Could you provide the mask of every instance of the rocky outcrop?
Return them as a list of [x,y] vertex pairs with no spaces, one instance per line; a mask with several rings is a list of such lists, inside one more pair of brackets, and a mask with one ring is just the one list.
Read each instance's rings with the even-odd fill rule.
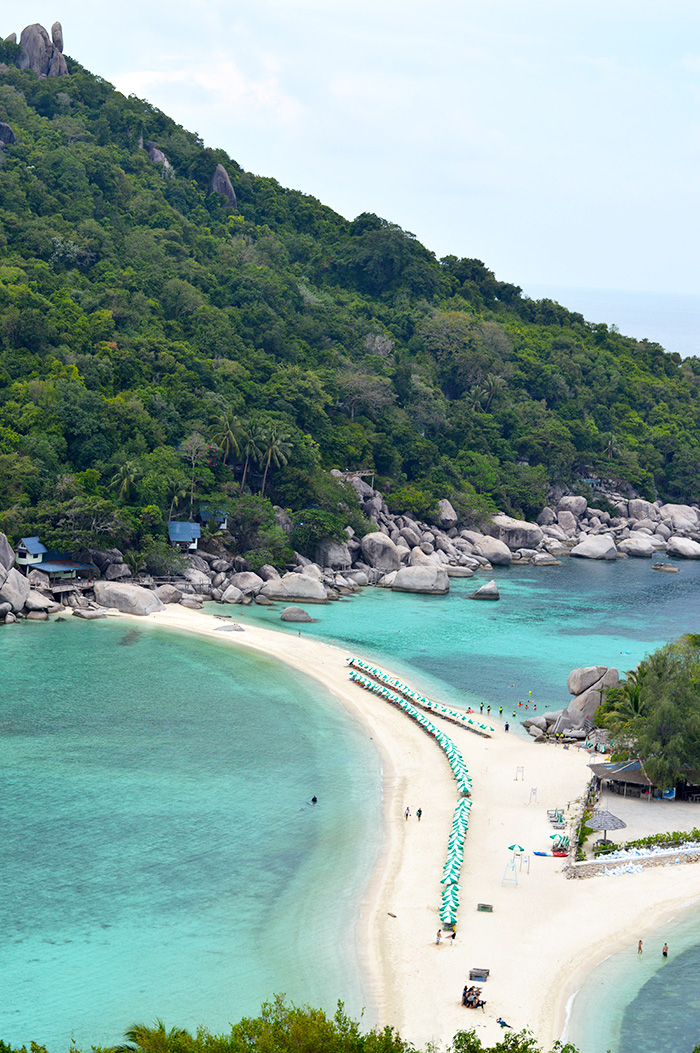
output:
[[55,605],[52,599],[35,590],[30,589],[29,593],[25,601],[24,607],[26,611],[48,611],[54,608]]
[[10,125],[4,122],[0,122],[0,149],[3,149],[8,146],[13,145],[16,141],[16,137],[14,132]]
[[[0,567],[7,571],[13,567],[15,556],[14,551],[5,535],[0,532]],[[0,582],[4,581],[0,570]]]
[[16,568],[11,567],[4,579],[3,583],[0,587],[0,602],[10,603],[13,613],[17,613],[21,612],[30,593],[30,586],[28,581]]
[[164,605],[155,593],[138,585],[119,582],[96,581],[94,585],[94,592],[97,603],[106,608],[113,608],[125,613],[143,616],[162,609]]
[[222,603],[234,604],[241,603],[245,594],[234,585],[229,585],[223,592],[220,599]]
[[494,601],[500,600],[500,594],[495,582],[493,579],[482,586],[473,593],[468,596],[469,599],[477,600]]
[[298,606],[289,606],[284,609],[280,616],[281,620],[286,622],[303,623],[310,623],[315,620],[304,610]]
[[402,567],[396,572],[391,585],[392,591],[445,595],[449,590],[449,579],[446,571],[440,567],[427,565],[418,565],[410,567]]
[[581,694],[586,691],[600,680],[606,672],[608,667],[602,666],[595,666],[593,667],[583,667],[572,670],[567,680],[567,689],[570,694],[575,696]]
[[512,561],[512,554],[508,546],[502,541],[496,538],[490,537],[483,537],[474,546],[474,554],[483,557],[492,565],[509,565]]
[[[21,50],[16,63],[19,69],[30,69],[40,77],[55,77],[67,75],[68,71],[66,61],[62,54],[63,44],[63,38],[60,23],[54,23],[52,31],[54,35],[54,42],[50,39],[46,30],[39,23],[28,26],[22,31],[19,43]],[[60,40],[60,47],[56,45],[56,40]]]
[[183,595],[181,591],[171,584],[166,583],[157,587],[154,593],[159,600],[164,604],[179,603]]
[[597,535],[588,537],[577,545],[571,551],[571,555],[575,557],[600,560],[615,560],[617,557],[617,550],[612,536],[608,535]]
[[494,516],[492,522],[488,527],[488,533],[502,542],[512,551],[522,548],[536,548],[543,539],[543,533],[539,525],[516,519],[506,515],[500,514]]
[[457,514],[451,503],[446,499],[442,499],[438,501],[438,522],[440,527],[444,530],[449,530],[457,526],[458,520]]
[[122,563],[112,563],[105,568],[104,576],[106,580],[112,581],[121,580],[132,577],[132,574],[128,566]]
[[250,571],[234,573],[229,580],[230,585],[238,589],[245,595],[256,595],[262,590],[265,583],[260,576]]
[[374,532],[366,535],[362,538],[361,547],[363,555],[369,566],[384,573],[399,569],[401,562],[400,555],[394,542],[385,534],[378,532]]
[[150,159],[153,163],[162,165],[164,175],[171,177],[175,176],[175,171],[167,157],[155,142],[150,141],[145,143],[145,148],[148,153]]
[[352,560],[347,544],[330,540],[323,540],[317,547],[315,555],[315,560],[320,566],[330,568],[334,570],[342,570],[351,566]]
[[[603,698],[603,689],[619,682],[619,673],[617,669],[605,667],[589,667],[586,669],[573,671],[568,682],[572,681],[576,674],[590,674],[593,669],[597,670],[604,669],[603,674],[586,688],[577,693],[564,712],[573,727],[580,727],[588,719],[592,719]],[[574,678],[573,682],[578,683]]]
[[235,209],[237,206],[237,201],[235,192],[229,176],[223,165],[217,164],[216,169],[210,183],[210,192],[219,194],[226,199],[229,205]]
[[326,590],[322,583],[308,576],[296,573],[289,573],[279,579],[266,582],[261,589],[262,594],[273,600],[296,600],[304,602],[323,603],[328,602]]
[[586,498],[581,496],[573,495],[566,495],[561,498],[558,503],[557,508],[559,512],[564,511],[568,512],[577,518],[581,517],[585,513],[588,506]]
[[635,558],[650,558],[656,551],[656,547],[653,543],[648,535],[640,534],[636,534],[620,541],[617,546],[618,551]]
[[668,554],[681,558],[692,559],[700,559],[700,543],[691,539],[673,535],[669,539],[667,545],[667,550]]

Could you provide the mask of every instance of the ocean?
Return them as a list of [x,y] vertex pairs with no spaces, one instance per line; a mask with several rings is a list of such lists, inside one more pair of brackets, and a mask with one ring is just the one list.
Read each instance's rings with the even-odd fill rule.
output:
[[[218,1032],[277,992],[332,1010],[339,996],[354,1014],[366,1003],[352,925],[382,838],[380,762],[365,732],[315,683],[269,660],[180,634],[105,622],[26,623],[1,629],[0,798],[3,803],[3,860],[0,1037],[14,1045],[46,1041],[51,1053],[65,1050],[72,1032],[79,1046],[116,1043],[129,1023],[164,1018],[167,1027],[205,1025]],[[602,563],[568,560],[560,568],[495,568],[500,603],[469,602],[472,580],[454,579],[447,597],[430,597],[368,589],[348,600],[310,609],[317,620],[300,630],[395,668],[445,701],[491,707],[491,720],[537,706],[539,712],[566,704],[566,676],[575,666],[601,663],[629,670],[649,651],[684,631],[700,631],[700,563],[684,562],[679,575],[656,574],[645,559]],[[237,620],[297,633],[279,619],[279,608],[231,608]],[[623,962],[616,973],[620,1007],[636,998],[634,964]],[[664,1035],[663,994],[653,1026]],[[629,1053],[611,1035],[612,1053]],[[582,1053],[598,1053],[598,1046],[581,1046]],[[319,807],[306,803],[315,792]]]
[[587,321],[616,326],[623,335],[659,343],[667,352],[675,352],[683,358],[700,355],[700,295],[552,286],[534,284],[527,287],[524,293],[534,299],[548,298],[554,300],[570,310],[583,314]]

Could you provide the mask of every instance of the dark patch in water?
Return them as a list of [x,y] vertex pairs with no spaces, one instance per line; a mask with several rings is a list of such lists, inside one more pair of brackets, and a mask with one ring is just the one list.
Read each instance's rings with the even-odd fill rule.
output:
[[121,646],[127,646],[132,645],[138,642],[141,636],[141,631],[134,629],[126,633],[117,643]]

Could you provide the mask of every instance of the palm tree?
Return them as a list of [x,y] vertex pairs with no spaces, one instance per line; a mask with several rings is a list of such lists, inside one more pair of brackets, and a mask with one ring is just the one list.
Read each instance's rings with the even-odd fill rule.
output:
[[240,423],[235,415],[229,410],[222,414],[210,428],[210,437],[222,451],[224,465],[232,451],[237,456],[240,452],[239,441]]
[[126,461],[119,466],[112,481],[111,486],[116,489],[119,499],[127,502],[131,494],[132,486],[141,478],[141,472],[138,466],[132,461]]
[[244,470],[241,485],[241,491],[244,490],[246,478],[250,460],[258,461],[261,455],[262,449],[263,433],[259,426],[254,422],[248,422],[243,425],[241,429],[240,440],[240,455],[245,457]]
[[467,394],[467,399],[471,407],[474,411],[481,409],[488,392],[478,385],[474,385],[469,390]]
[[187,495],[187,488],[183,481],[172,476],[167,479],[166,488],[166,499],[170,501],[168,519],[171,520],[174,510],[182,499]]
[[277,468],[287,464],[292,451],[292,447],[289,441],[291,437],[285,433],[277,431],[275,427],[271,426],[263,431],[261,435],[262,444],[259,464],[265,464],[261,495],[264,496],[268,471],[271,463]]
[[504,389],[506,382],[502,376],[489,373],[485,378],[484,382],[485,386],[486,400],[484,407],[484,412],[488,412],[492,400],[494,396]]
[[154,1027],[150,1028],[142,1024],[133,1024],[125,1033],[126,1043],[112,1048],[111,1053],[168,1053],[174,1040],[191,1037],[185,1029],[172,1028],[167,1032],[163,1020],[157,1019]]

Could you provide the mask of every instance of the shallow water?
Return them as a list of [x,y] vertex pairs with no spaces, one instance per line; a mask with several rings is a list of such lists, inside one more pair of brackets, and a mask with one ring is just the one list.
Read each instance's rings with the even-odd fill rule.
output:
[[[331,1009],[340,996],[356,1014],[363,1004],[352,922],[376,854],[381,831],[379,761],[366,736],[315,683],[266,659],[165,630],[70,620],[64,623],[16,625],[0,632],[0,799],[3,803],[3,852],[0,1037],[17,1045],[35,1038],[59,1053],[74,1032],[78,1044],[114,1043],[133,1020],[191,1027],[203,1023],[218,1032],[277,992]],[[685,631],[700,631],[700,564],[682,563],[680,575],[653,573],[647,560],[605,564],[569,560],[560,568],[494,570],[503,599],[495,605],[465,599],[482,580],[453,580],[449,597],[427,597],[370,589],[350,600],[310,609],[318,621],[300,629],[402,671],[448,701],[504,708],[504,718],[537,704],[539,712],[566,704],[565,678],[574,666],[603,663],[630,669],[649,651]],[[279,608],[228,608],[238,620],[298,633],[279,619]],[[621,960],[615,975],[619,1006],[631,1000],[638,962]],[[662,1012],[644,1032],[661,1042],[668,1028]],[[321,803],[315,810],[305,803],[315,792]]]
[[72,1033],[78,1044],[116,1043],[130,1023],[163,1017],[167,1024],[221,1030],[279,992],[332,1010],[339,997],[357,1014],[364,1004],[353,932],[357,907],[376,856],[381,825],[379,761],[365,734],[322,690],[292,670],[264,658],[186,636],[153,629],[127,629],[113,622],[20,624],[0,632],[0,796],[3,818],[0,1037],[16,1046],[35,1039],[55,1051],[67,1049]]

